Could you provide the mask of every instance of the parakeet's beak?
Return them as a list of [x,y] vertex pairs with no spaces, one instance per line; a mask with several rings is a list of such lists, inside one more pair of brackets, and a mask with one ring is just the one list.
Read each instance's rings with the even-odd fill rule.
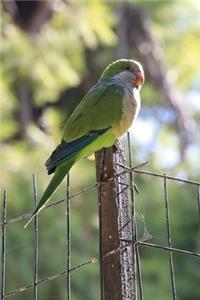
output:
[[138,88],[142,86],[144,82],[144,76],[142,72],[136,72],[135,74],[134,85]]

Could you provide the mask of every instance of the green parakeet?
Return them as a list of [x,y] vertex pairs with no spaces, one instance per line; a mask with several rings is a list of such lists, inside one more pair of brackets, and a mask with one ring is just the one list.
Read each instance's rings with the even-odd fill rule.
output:
[[110,64],[103,72],[99,80],[87,93],[66,122],[63,129],[63,133],[61,142],[53,152],[46,162],[46,167],[49,174],[54,173],[54,174],[31,218],[26,225],[27,226],[33,218],[36,215],[42,210],[47,203],[50,197],[54,192],[65,176],[76,162],[91,153],[105,147],[109,147],[113,145],[119,137],[123,135],[128,129],[138,114],[140,107],[140,89],[144,82],[144,73],[141,64],[133,60],[123,59],[119,59]]

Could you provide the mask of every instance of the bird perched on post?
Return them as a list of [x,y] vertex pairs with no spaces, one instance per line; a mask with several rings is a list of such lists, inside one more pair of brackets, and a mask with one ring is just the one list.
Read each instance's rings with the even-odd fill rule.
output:
[[110,64],[103,72],[98,82],[91,88],[78,105],[64,125],[61,143],[55,149],[45,164],[49,174],[54,173],[53,177],[46,189],[39,203],[25,227],[29,224],[34,217],[42,210],[47,203],[49,199],[70,169],[76,162],[89,154],[102,148],[112,146],[120,136],[124,134],[132,124],[132,123],[137,116],[140,109],[140,90],[144,82],[144,73],[141,64],[134,60],[124,59],[119,59]]

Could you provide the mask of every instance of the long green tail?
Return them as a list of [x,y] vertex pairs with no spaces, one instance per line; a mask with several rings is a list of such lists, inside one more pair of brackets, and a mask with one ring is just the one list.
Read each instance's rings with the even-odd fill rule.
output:
[[54,175],[52,179],[46,189],[39,203],[28,222],[25,224],[24,228],[26,228],[36,215],[45,207],[49,200],[49,199],[53,193],[54,193],[58,186],[61,182],[67,173],[68,173],[74,162],[74,159],[70,159],[72,160],[69,160],[57,167]]

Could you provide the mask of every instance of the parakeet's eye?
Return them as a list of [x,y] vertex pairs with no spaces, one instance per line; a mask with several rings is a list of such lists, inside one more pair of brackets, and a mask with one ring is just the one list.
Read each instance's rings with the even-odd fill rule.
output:
[[129,70],[130,70],[130,66],[127,66],[126,69]]

